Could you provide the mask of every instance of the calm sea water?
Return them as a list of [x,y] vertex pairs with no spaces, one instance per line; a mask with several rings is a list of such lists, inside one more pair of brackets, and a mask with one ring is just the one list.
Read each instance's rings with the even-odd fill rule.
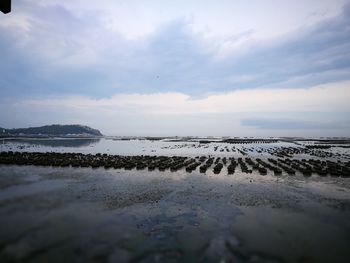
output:
[[[87,154],[105,153],[116,155],[155,155],[178,156],[196,156],[233,157],[244,157],[240,151],[245,151],[250,157],[261,158],[267,158],[274,157],[267,152],[269,151],[283,147],[298,148],[303,147],[303,144],[309,144],[313,142],[287,142],[265,143],[237,144],[222,143],[216,142],[206,143],[202,143],[195,141],[142,140],[140,139],[125,140],[105,138],[97,139],[71,139],[67,138],[33,139],[24,138],[26,139],[4,139],[0,140],[0,151],[54,152],[73,152]],[[336,153],[340,155],[346,154],[347,158],[339,157],[338,159],[346,161],[350,154],[350,148],[333,147],[329,149],[322,149],[322,151]],[[315,156],[301,155],[297,155],[296,158],[315,158]]]
[[[6,151],[51,152],[49,151],[60,152],[99,153],[104,153],[120,155],[181,155],[190,156],[205,155],[228,156],[239,156],[237,149],[241,150],[247,148],[254,150],[271,148],[276,147],[295,147],[296,145],[292,143],[286,143],[252,144],[240,144],[216,143],[202,144],[198,142],[185,141],[181,142],[177,142],[162,140],[153,141],[149,140],[133,140],[97,139],[64,139],[58,138],[56,139],[10,139],[2,140],[0,146],[0,151]],[[215,151],[216,146],[217,150]]]

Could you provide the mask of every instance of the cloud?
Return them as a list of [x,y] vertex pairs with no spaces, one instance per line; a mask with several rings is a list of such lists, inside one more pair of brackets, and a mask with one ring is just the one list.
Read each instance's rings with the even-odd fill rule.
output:
[[176,114],[180,115],[204,113],[226,113],[249,112],[290,112],[294,111],[299,112],[303,111],[308,112],[349,112],[350,108],[349,104],[350,98],[350,81],[346,81],[330,84],[320,85],[305,89],[249,89],[209,95],[203,98],[193,99],[188,94],[167,92],[163,93],[140,94],[136,93],[128,94],[116,94],[110,98],[96,99],[85,97],[67,97],[48,99],[28,99],[18,102],[15,106],[22,107],[53,108],[71,108],[85,110],[92,110],[101,109],[111,111],[120,111],[137,114]]
[[342,122],[337,122],[333,121],[329,122],[308,120],[308,121],[303,120],[283,119],[256,118],[250,118],[246,119],[242,119],[240,123],[244,126],[251,126],[259,129],[278,130],[321,130],[330,130],[345,129],[350,130],[350,124]]
[[[178,92],[198,96],[205,94],[252,88],[271,87],[303,87],[349,79],[350,65],[350,18],[349,5],[345,7],[342,14],[323,17],[303,28],[285,32],[272,38],[258,38],[259,28],[244,28],[219,36],[198,29],[198,21],[205,15],[183,16],[181,12],[172,14],[171,20],[159,20],[156,27],[144,34],[131,38],[117,28],[111,27],[107,20],[110,14],[106,9],[88,10],[88,3],[82,8],[68,2],[37,2],[31,1],[30,4],[21,3],[13,15],[5,18],[5,22],[0,24],[0,47],[3,52],[0,67],[3,77],[0,81],[2,95],[8,97],[18,96],[59,95],[82,95],[96,98],[109,97],[116,93],[139,93]],[[118,4],[109,3],[111,10],[117,10]],[[122,17],[120,21],[130,21]]]
[[350,102],[349,81],[335,83],[315,86],[310,88],[284,89],[258,89],[240,90],[224,93],[218,93],[198,98],[194,98],[184,93],[134,93],[116,94],[112,97],[99,99],[82,96],[69,96],[23,99],[18,98],[15,102],[11,99],[1,98],[0,103],[0,113],[1,127],[22,127],[58,123],[66,124],[73,123],[78,123],[98,128],[105,134],[112,135],[150,135],[161,136],[170,135],[263,136],[349,136],[350,108]]

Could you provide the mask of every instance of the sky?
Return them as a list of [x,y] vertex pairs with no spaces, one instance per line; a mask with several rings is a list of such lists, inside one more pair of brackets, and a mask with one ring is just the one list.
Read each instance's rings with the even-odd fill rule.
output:
[[290,136],[319,137],[323,136],[350,137],[350,0],[344,0],[243,0],[192,1],[150,0],[146,1],[126,0],[74,0],[12,0],[12,13],[0,15],[0,127],[14,128],[55,124],[82,124],[97,128],[105,135],[139,136],[252,136],[257,137]]

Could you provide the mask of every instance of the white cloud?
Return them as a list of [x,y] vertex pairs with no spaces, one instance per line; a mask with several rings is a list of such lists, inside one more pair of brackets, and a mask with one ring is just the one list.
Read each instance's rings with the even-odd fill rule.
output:
[[201,98],[195,99],[184,93],[117,94],[109,98],[94,99],[83,96],[67,96],[46,98],[18,99],[16,103],[11,99],[1,99],[0,112],[1,127],[20,127],[37,126],[54,123],[67,124],[77,123],[97,128],[107,135],[135,135],[144,136],[148,135],[161,136],[182,135],[205,136],[209,135],[220,136],[349,136],[350,106],[350,81],[345,81],[306,88],[292,89],[252,89],[223,93],[212,94]]
[[196,99],[192,99],[189,95],[177,92],[173,93],[168,92],[164,93],[142,94],[117,94],[109,98],[97,99],[93,99],[85,97],[67,97],[51,99],[38,99],[24,100],[16,104],[20,107],[34,107],[51,109],[56,108],[75,109],[95,111],[101,110],[113,112],[124,112],[134,114],[172,114],[179,115],[209,113],[227,113],[250,112],[344,112],[350,111],[350,81],[344,81],[300,89],[295,88],[271,89],[253,89],[239,90],[226,93],[213,94],[204,98]]
[[193,27],[197,31],[206,32],[211,35],[222,36],[236,35],[237,33],[252,29],[256,30],[258,36],[269,36],[281,34],[307,24],[310,25],[326,18],[339,14],[343,5],[348,1],[346,0],[310,0],[306,1],[302,0],[286,1],[275,0],[255,1],[241,1],[221,0],[217,1],[205,0],[194,0],[190,1],[182,0],[175,1],[167,0],[148,0],[146,5],[143,1],[135,0],[130,0],[126,1],[122,0],[99,1],[91,0],[56,0],[46,1],[30,0],[30,5],[38,4],[44,6],[60,5],[65,7],[78,15],[89,13],[96,13],[104,17],[104,23],[110,28],[116,31],[121,32],[128,38],[135,38],[151,33],[160,25],[166,23],[170,20],[181,18],[191,18]]

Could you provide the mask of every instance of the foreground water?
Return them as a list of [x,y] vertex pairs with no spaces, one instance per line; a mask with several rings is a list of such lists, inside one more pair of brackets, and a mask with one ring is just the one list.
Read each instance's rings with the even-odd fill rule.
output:
[[23,261],[32,262],[85,262],[89,261],[100,262],[347,262],[350,257],[348,246],[350,242],[350,201],[349,182],[341,178],[298,178],[251,175],[237,173],[233,176],[215,175],[204,175],[196,172],[189,174],[182,172],[171,173],[128,171],[82,168],[58,168],[1,166],[0,179],[0,255],[3,262]]
[[[188,173],[183,169],[175,172],[138,170],[46,167],[32,166],[0,165],[0,262],[349,262],[350,226],[350,179],[341,177],[317,176],[305,177],[299,174],[292,176],[285,175],[277,176],[270,174],[263,176],[255,172],[247,174],[237,170],[232,176],[225,173],[215,174],[209,170],[205,174],[195,171]],[[55,146],[30,143],[4,142],[1,150],[44,151],[84,151],[97,146]],[[214,144],[208,146],[212,150],[211,154],[236,154],[240,153],[214,151]],[[271,145],[240,146],[241,147],[275,147]],[[168,150],[157,147],[156,153]],[[92,151],[103,152],[100,147]],[[151,146],[155,142],[146,142]],[[112,151],[121,151],[118,147]]]

